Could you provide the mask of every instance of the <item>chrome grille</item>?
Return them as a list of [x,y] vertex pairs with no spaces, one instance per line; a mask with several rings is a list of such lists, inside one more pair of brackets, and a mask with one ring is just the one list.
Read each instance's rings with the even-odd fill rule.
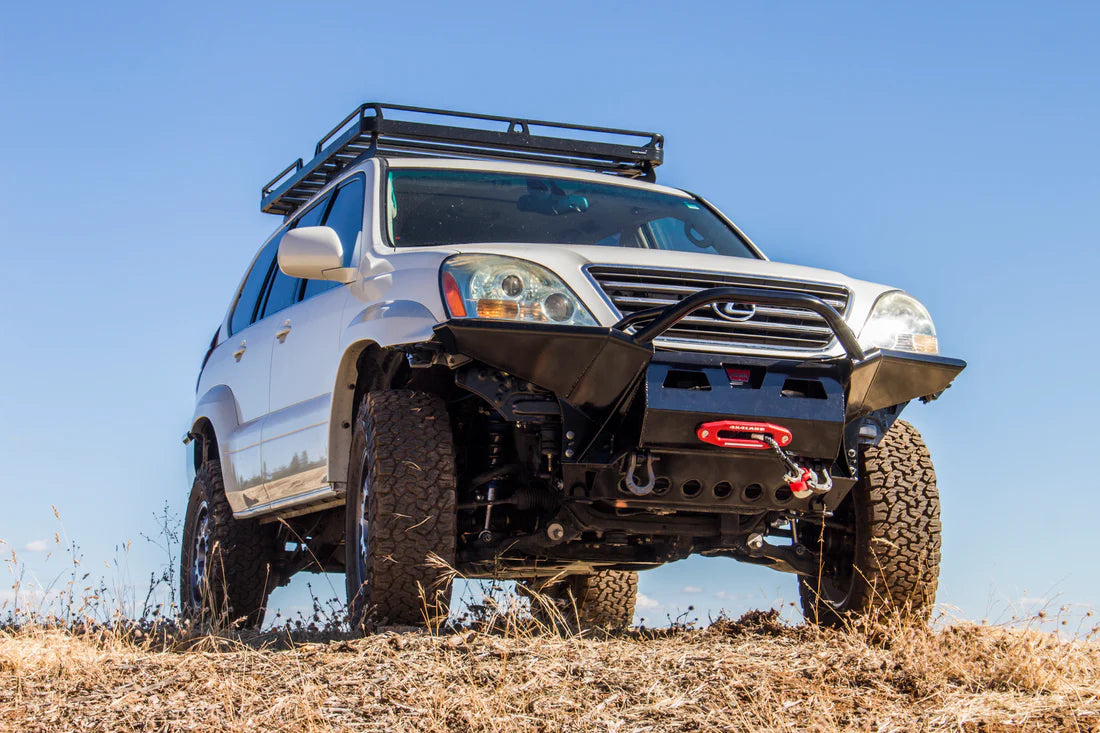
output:
[[[647,308],[667,306],[703,289],[718,287],[740,286],[780,292],[804,293],[819,297],[843,315],[848,306],[849,292],[844,286],[720,273],[598,265],[587,267],[588,271],[623,317]],[[827,348],[836,338],[822,317],[806,309],[765,306],[758,306],[750,319],[735,321],[722,318],[714,307],[707,306],[697,310],[670,329],[659,339],[722,347],[749,347],[773,349],[819,351]]]

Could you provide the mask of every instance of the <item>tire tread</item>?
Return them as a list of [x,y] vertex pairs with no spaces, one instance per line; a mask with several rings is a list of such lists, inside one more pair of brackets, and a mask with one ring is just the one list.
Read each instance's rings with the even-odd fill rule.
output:
[[[368,548],[367,565],[372,571],[361,592],[352,576],[353,548],[348,549],[348,598],[354,621],[359,624],[367,620],[382,624],[416,625],[425,622],[425,610],[433,617],[445,612],[450,590],[445,571],[426,562],[431,554],[453,565],[455,548],[455,461],[451,426],[445,402],[436,395],[408,390],[385,390],[366,393],[359,408],[352,448],[353,467],[364,461],[371,473],[369,501],[371,543]],[[357,517],[358,492],[349,488],[347,543],[354,544],[354,522]],[[427,603],[420,591],[437,594],[437,602]],[[360,482],[359,470],[354,471],[352,480]]]
[[927,618],[935,601],[941,557],[941,537],[940,504],[935,471],[927,448],[919,432],[906,421],[897,420],[878,446],[864,450],[861,457],[861,478],[852,491],[857,523],[864,529],[857,534],[855,586],[846,606],[839,609],[821,600],[816,589],[817,578],[801,578],[799,584],[802,607],[807,619],[831,625],[841,624],[850,616],[875,616],[891,609],[917,618]]
[[[185,520],[180,580],[181,584],[181,600],[185,616],[220,623],[226,622],[250,628],[262,625],[267,600],[274,585],[271,561],[271,532],[255,519],[235,519],[225,493],[219,460],[208,460],[197,470]],[[206,500],[213,525],[212,549],[208,564],[208,586],[211,596],[203,601],[203,608],[195,608],[190,601],[190,554],[193,544],[193,519],[202,498]]]

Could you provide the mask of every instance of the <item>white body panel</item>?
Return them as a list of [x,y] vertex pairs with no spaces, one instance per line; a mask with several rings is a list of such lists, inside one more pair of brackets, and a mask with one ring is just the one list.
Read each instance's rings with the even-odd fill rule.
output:
[[275,324],[261,321],[239,332],[217,346],[204,369],[203,380],[228,389],[218,391],[222,402],[231,398],[230,412],[236,423],[219,432],[224,481],[227,495],[234,497],[235,508],[265,503],[268,498],[264,489],[261,450],[261,433],[263,420],[268,411],[270,361]]
[[[433,327],[446,319],[439,288],[439,267],[446,258],[459,252],[480,252],[517,257],[540,264],[559,276],[579,297],[602,325],[612,326],[621,317],[585,269],[587,265],[604,264],[749,275],[842,285],[851,291],[846,319],[858,335],[876,299],[891,288],[846,277],[838,273],[759,259],[609,246],[558,246],[500,243],[439,247],[393,248],[385,239],[383,218],[378,211],[384,188],[383,162],[371,158],[348,171],[348,176],[365,171],[367,179],[363,234],[356,244],[352,264],[359,272],[353,282],[292,306],[220,342],[200,378],[198,407],[192,424],[209,419],[218,437],[223,462],[229,463],[225,489],[237,515],[257,515],[338,497],[347,469],[347,458],[338,449],[348,444],[350,409],[347,386],[336,381],[367,343],[385,347],[430,340]],[[665,186],[572,169],[491,161],[405,159],[388,161],[388,166],[490,170],[579,179],[659,191],[687,198],[691,195]],[[795,353],[800,358],[841,356],[844,350],[834,341],[825,351]],[[654,343],[684,350],[731,350],[659,339]],[[786,356],[793,354],[775,349],[738,349],[743,354]],[[231,354],[244,339],[248,350],[238,365]],[[279,342],[274,335],[289,319],[291,331]],[[320,197],[347,178],[343,175],[316,195]],[[220,333],[228,333],[229,313]],[[236,413],[237,421],[232,425],[227,416]]]
[[299,303],[275,315],[285,317],[284,328],[291,329],[284,339],[274,341],[271,359],[269,413],[264,421],[263,444],[264,483],[268,501],[279,501],[323,485],[327,474],[328,430],[332,391],[339,362],[344,306],[349,297],[347,287],[338,287]]

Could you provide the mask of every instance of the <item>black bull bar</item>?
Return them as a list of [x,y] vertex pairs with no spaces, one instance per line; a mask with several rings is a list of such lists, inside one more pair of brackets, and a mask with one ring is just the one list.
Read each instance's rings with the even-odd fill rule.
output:
[[[454,319],[435,327],[436,338],[448,353],[466,356],[550,391],[566,406],[564,410],[591,426],[581,431],[593,439],[624,417],[639,390],[645,390],[645,411],[637,441],[643,447],[671,450],[730,451],[699,442],[693,425],[722,417],[749,420],[772,419],[795,430],[792,452],[824,458],[836,457],[844,425],[875,411],[920,398],[936,398],[967,365],[961,360],[938,356],[876,349],[866,353],[841,315],[821,298],[801,293],[778,293],[745,287],[719,287],[699,291],[672,305],[636,312],[610,327],[587,327],[479,319]],[[770,357],[735,354],[655,350],[652,342],[690,313],[708,305],[727,302],[801,308],[823,317],[847,355],[843,357]],[[754,375],[748,390],[719,388],[733,385],[721,377],[729,367]],[[685,388],[670,382],[669,371],[702,373],[697,382]],[[796,400],[783,385],[819,383]],[[595,441],[587,440],[578,445],[575,460],[583,461]]]

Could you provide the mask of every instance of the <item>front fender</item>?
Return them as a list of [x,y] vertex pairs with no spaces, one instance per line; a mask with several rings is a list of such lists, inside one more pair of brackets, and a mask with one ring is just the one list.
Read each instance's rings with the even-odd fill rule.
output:
[[345,330],[343,340],[344,350],[358,341],[370,341],[382,347],[426,341],[432,339],[434,327],[440,322],[440,318],[422,303],[410,300],[385,300],[367,305],[353,317]]
[[329,477],[333,483],[345,483],[348,470],[348,463],[355,406],[354,401],[359,358],[363,351],[372,347],[381,348],[430,341],[434,334],[433,330],[440,321],[439,316],[422,303],[411,300],[384,300],[365,306],[352,317],[342,336],[341,345],[341,357],[332,393],[329,438]]

